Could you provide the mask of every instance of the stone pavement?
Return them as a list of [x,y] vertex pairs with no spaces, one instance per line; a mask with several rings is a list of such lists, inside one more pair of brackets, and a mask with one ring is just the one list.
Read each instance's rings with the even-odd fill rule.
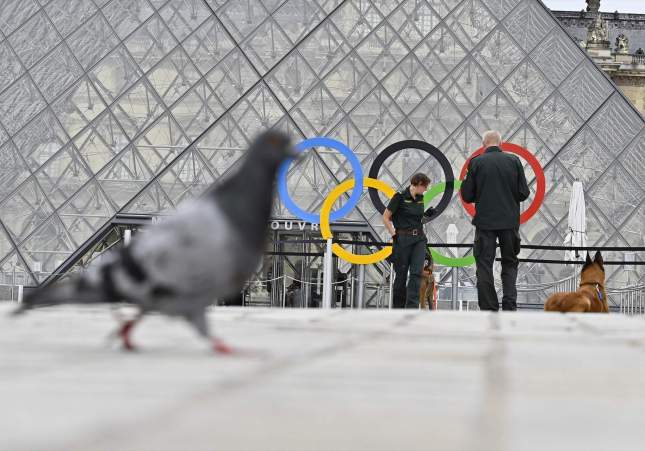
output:
[[213,356],[182,322],[154,316],[145,320],[133,336],[142,351],[130,355],[107,345],[106,337],[115,325],[109,309],[79,309],[72,307],[38,311],[18,319],[8,318],[9,304],[0,304],[0,449],[10,451],[59,451],[366,450],[645,450],[645,319],[620,316],[581,316],[537,313],[491,314],[468,312],[341,311],[219,308],[209,318],[222,337],[243,351],[236,357]]

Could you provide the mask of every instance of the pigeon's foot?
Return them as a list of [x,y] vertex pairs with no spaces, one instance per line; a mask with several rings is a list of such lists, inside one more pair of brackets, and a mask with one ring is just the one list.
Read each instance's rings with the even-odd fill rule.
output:
[[124,322],[119,330],[118,335],[121,338],[124,350],[131,351],[136,351],[137,349],[133,344],[130,338],[130,335],[132,330],[138,321],[138,319],[129,320]]
[[213,338],[212,341],[212,347],[215,353],[229,355],[234,353],[233,349],[227,344],[223,341],[217,338]]

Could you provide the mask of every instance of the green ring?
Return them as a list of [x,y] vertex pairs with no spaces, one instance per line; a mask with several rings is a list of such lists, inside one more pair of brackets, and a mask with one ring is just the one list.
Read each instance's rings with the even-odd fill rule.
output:
[[[442,254],[428,246],[429,249],[433,258],[434,263],[444,266],[451,267],[467,267],[475,264],[475,257],[472,255],[457,258],[453,257],[448,257]],[[424,194],[424,208],[426,208],[432,199],[445,191],[446,185],[445,181],[435,185]],[[459,191],[461,184],[461,180],[454,180],[454,188]]]

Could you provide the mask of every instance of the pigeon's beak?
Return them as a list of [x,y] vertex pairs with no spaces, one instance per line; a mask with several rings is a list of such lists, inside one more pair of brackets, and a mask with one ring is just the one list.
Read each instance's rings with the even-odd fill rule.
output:
[[297,150],[295,146],[291,145],[290,145],[287,150],[287,157],[292,159],[297,160],[301,157],[302,153]]

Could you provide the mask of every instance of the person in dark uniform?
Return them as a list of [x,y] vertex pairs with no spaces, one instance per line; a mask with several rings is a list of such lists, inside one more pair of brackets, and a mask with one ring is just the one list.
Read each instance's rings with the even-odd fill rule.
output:
[[395,274],[395,279],[393,287],[393,308],[419,308],[419,301],[421,274],[426,254],[427,240],[422,227],[422,220],[424,213],[423,195],[427,189],[430,181],[426,174],[418,173],[411,178],[410,186],[403,191],[394,195],[390,201],[383,215],[383,220],[386,227],[393,239],[393,259]]
[[501,134],[496,131],[489,131],[484,134],[483,141],[484,153],[470,161],[467,175],[461,187],[461,194],[464,202],[475,203],[476,213],[472,222],[476,228],[473,252],[476,260],[476,267],[478,302],[481,310],[499,311],[499,304],[494,283],[493,268],[496,252],[496,241],[499,240],[501,254],[503,295],[502,306],[503,310],[516,310],[517,294],[516,284],[520,241],[519,229],[520,221],[520,203],[528,198],[529,190],[522,164],[518,157],[501,151]]

